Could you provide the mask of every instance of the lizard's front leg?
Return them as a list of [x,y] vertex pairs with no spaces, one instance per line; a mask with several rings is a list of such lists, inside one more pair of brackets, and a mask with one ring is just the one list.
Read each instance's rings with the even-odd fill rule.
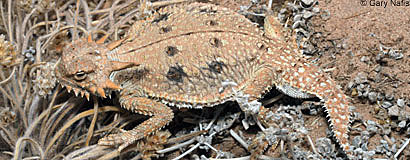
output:
[[174,115],[173,110],[166,106],[166,105],[151,99],[144,97],[140,97],[130,94],[123,95],[124,92],[121,93],[119,101],[122,107],[140,114],[147,115],[152,117],[137,126],[131,130],[127,131],[121,130],[121,133],[115,134],[111,134],[99,140],[98,143],[100,145],[119,145],[118,150],[120,151],[136,141],[151,134],[160,129],[169,123],[173,119]]

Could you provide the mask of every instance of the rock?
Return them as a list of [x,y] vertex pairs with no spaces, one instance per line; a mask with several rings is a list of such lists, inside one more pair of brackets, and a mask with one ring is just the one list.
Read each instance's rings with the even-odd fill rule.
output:
[[382,104],[382,107],[387,109],[391,107],[393,104],[392,103],[388,101],[384,101]]
[[312,10],[313,12],[317,14],[318,13],[320,12],[320,8],[314,7]]
[[294,16],[293,20],[294,22],[302,20],[302,15],[300,14],[298,14]]
[[378,131],[376,124],[377,126],[376,122],[372,121],[373,120],[369,120],[367,121],[367,125],[366,130],[370,133],[368,134],[373,134],[377,132],[377,129]]
[[356,84],[360,84],[368,82],[367,75],[367,74],[363,72],[359,72],[355,78],[354,79],[354,80]]
[[314,4],[315,0],[301,0],[302,4],[301,2],[301,6],[305,8],[309,8],[310,7]]
[[397,99],[397,105],[400,107],[404,107],[405,105],[405,100],[401,98]]
[[388,111],[388,115],[391,116],[399,116],[400,115],[399,111],[400,113],[400,108],[399,110],[398,106],[395,105],[395,106],[389,108]]
[[387,93],[385,97],[386,97],[387,100],[392,101],[394,99],[394,95],[391,93]]
[[303,14],[303,18],[306,19],[307,19],[311,18],[314,14],[313,13],[309,11],[305,11]]
[[406,121],[404,120],[402,121],[398,124],[399,129],[400,128],[404,128],[406,125]]
[[386,97],[381,93],[379,92],[377,95],[377,100],[381,101],[382,100]]
[[355,85],[356,84],[352,81],[350,81],[347,85],[348,89],[352,89]]
[[399,50],[390,50],[388,54],[389,54],[390,57],[396,60],[402,59],[403,57],[403,55],[401,51]]
[[360,61],[365,63],[369,61],[370,60],[369,57],[365,56],[362,56],[360,60]]
[[375,92],[370,92],[368,95],[368,97],[370,101],[370,102],[375,103],[377,100],[377,93]]

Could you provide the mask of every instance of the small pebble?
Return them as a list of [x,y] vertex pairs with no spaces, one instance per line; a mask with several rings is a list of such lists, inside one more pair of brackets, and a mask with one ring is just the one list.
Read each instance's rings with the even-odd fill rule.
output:
[[363,94],[363,97],[368,97],[369,92],[370,88],[368,87],[366,88],[365,89],[365,90]]
[[295,31],[296,33],[304,35],[306,37],[310,37],[310,34],[302,28],[299,28],[295,29]]
[[378,93],[377,98],[377,100],[381,101],[382,100],[385,98],[383,94],[382,93]]
[[391,131],[392,131],[390,125],[389,124],[385,124],[384,126],[383,124],[383,129],[382,130],[384,135],[390,135]]
[[313,15],[313,13],[309,11],[307,11],[303,13],[303,17],[304,19],[308,19],[312,17]]
[[352,89],[355,85],[356,84],[352,81],[350,81],[347,86],[349,88],[347,89]]
[[302,7],[307,8],[311,7],[314,3],[315,0],[301,0],[302,4],[301,5]]
[[356,148],[360,148],[361,142],[362,144],[361,137],[362,136],[356,136],[353,138],[352,145],[356,147]]
[[298,5],[294,5],[296,4],[290,3],[288,1],[287,6],[288,6],[294,11],[295,11],[299,10],[300,6]]
[[388,110],[388,115],[391,116],[399,116],[400,114],[399,112],[399,108],[397,106],[392,106],[394,107],[390,107]]
[[302,20],[302,15],[298,14],[294,16],[293,20],[294,22]]
[[381,54],[377,54],[375,59],[377,63],[378,61],[379,63],[382,62],[383,56]]
[[356,84],[360,84],[368,82],[367,75],[367,74],[363,72],[359,72],[361,73],[358,73],[356,77],[354,79]]
[[251,2],[255,4],[259,3],[259,0],[251,0]]
[[381,65],[377,65],[377,67],[375,69],[376,72],[380,72],[382,70],[382,66]]
[[362,62],[368,62],[370,60],[369,57],[365,56],[362,56],[360,60]]
[[367,124],[366,130],[371,134],[373,134],[377,132],[377,130],[376,123],[374,121],[370,120],[369,121],[368,119]]
[[298,27],[305,28],[306,26],[305,21],[303,20],[299,20],[301,21],[295,21],[292,26],[293,29],[300,28]]
[[324,10],[323,13],[322,15],[321,13],[321,18],[324,20],[328,20],[330,17],[330,12],[328,10]]
[[404,121],[401,121],[398,125],[399,128],[404,128],[406,125],[406,121],[402,120]]
[[392,103],[388,101],[384,101],[382,104],[382,107],[386,109],[390,108],[393,104]]
[[377,99],[377,93],[375,92],[370,92],[368,95],[368,97],[370,101],[370,102],[375,103]]
[[397,50],[390,50],[388,54],[389,54],[390,57],[396,60],[402,59],[403,57],[403,53],[402,55],[401,51]]
[[320,8],[315,7],[311,10],[315,13],[319,13],[320,12]]
[[387,100],[392,101],[394,99],[394,95],[391,93],[387,93],[389,94],[385,94],[387,95],[385,96]]
[[397,105],[400,107],[404,107],[405,106],[405,102],[404,99],[400,98],[398,99],[397,100]]

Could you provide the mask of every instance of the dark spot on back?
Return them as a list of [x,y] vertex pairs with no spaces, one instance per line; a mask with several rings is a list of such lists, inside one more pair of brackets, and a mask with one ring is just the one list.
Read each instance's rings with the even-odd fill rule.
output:
[[119,71],[118,72],[116,75],[118,80],[122,81],[131,80],[136,80],[138,81],[143,79],[149,72],[149,70],[145,68],[135,67],[130,68],[125,70]]
[[168,13],[164,13],[166,14],[161,14],[152,21],[151,23],[157,23],[161,21],[166,21],[168,18],[170,14]]
[[187,75],[183,70],[183,68],[177,64],[178,65],[170,67],[168,72],[167,72],[166,76],[169,80],[177,82],[183,82],[183,77],[186,77]]
[[216,21],[212,20],[208,20],[204,23],[207,25],[212,26],[216,26],[218,23]]
[[172,46],[167,46],[165,50],[165,53],[169,56],[173,56],[179,52],[179,51],[176,47]]
[[208,8],[204,8],[206,9],[202,9],[198,12],[205,13],[217,13],[217,10],[215,10]]
[[165,27],[161,27],[160,30],[160,34],[167,33],[171,31],[172,29],[172,27],[171,26],[167,26]]
[[215,61],[210,62],[212,63],[208,63],[209,70],[216,73],[221,73],[223,69],[223,67],[227,67],[226,66],[223,62]]
[[259,49],[262,50],[267,48],[265,44],[261,42],[259,42],[256,44]]
[[209,41],[210,45],[217,48],[221,46],[222,46],[222,42],[217,38],[211,38]]

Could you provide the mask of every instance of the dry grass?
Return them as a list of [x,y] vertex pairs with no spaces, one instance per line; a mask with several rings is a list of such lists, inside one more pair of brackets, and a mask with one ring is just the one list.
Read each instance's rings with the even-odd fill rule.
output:
[[[105,112],[120,112],[119,107],[109,106],[100,106],[95,96],[92,104],[81,99],[70,96],[58,86],[52,71],[62,46],[78,38],[83,37],[91,33],[95,38],[110,34],[112,40],[118,39],[131,24],[140,17],[139,1],[135,0],[127,1],[123,0],[103,1],[70,0],[66,1],[43,0],[19,1],[6,0],[0,2],[0,34],[6,35],[0,38],[0,116],[0,159],[81,159],[96,158],[105,159],[120,156],[117,151],[109,148],[95,145],[97,139],[110,130],[123,127],[117,125],[134,123],[135,119],[129,118],[120,118],[111,114],[105,114]],[[145,146],[141,143],[138,147]]]

